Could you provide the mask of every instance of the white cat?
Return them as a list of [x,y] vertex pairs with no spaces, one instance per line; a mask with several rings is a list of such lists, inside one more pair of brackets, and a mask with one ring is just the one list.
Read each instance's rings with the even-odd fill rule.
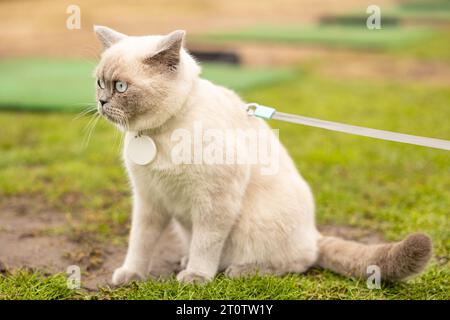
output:
[[[431,240],[423,234],[415,234],[398,243],[374,245],[365,245],[332,237],[324,237],[316,230],[313,197],[308,185],[299,174],[292,160],[283,146],[279,145],[279,169],[276,174],[266,175],[261,173],[261,164],[175,164],[170,155],[175,143],[171,137],[173,131],[182,128],[194,134],[194,124],[200,122],[204,130],[249,129],[271,131],[263,120],[247,115],[244,102],[234,93],[199,77],[201,69],[183,47],[185,31],[176,31],[166,36],[127,36],[105,27],[95,26],[95,33],[105,48],[96,70],[98,110],[121,130],[126,131],[124,159],[133,190],[133,203],[132,224],[128,251],[124,264],[113,273],[113,285],[122,285],[136,279],[145,279],[148,275],[155,246],[162,233],[172,222],[177,224],[177,229],[187,248],[187,257],[184,268],[176,277],[180,282],[209,281],[220,271],[233,278],[254,273],[283,275],[290,272],[301,273],[313,266],[320,266],[348,276],[365,277],[368,265],[379,265],[383,280],[400,280],[422,270],[431,256]],[[127,144],[138,133],[152,138],[158,150],[154,161],[146,165],[134,164],[127,156]]]

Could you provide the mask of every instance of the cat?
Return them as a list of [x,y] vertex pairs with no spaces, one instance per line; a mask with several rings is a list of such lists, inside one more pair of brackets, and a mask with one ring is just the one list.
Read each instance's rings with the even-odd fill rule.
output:
[[[194,164],[173,162],[171,151],[174,147],[173,132],[180,128],[189,133],[193,132],[195,123],[201,123],[203,130],[250,129],[273,133],[264,120],[249,116],[244,103],[239,96],[229,89],[216,85],[200,77],[201,68],[184,47],[185,32],[179,29],[167,35],[149,36],[129,36],[103,26],[94,26],[95,34],[103,46],[101,58],[95,72],[97,83],[96,95],[99,112],[125,134],[123,159],[131,184],[133,196],[133,208],[128,250],[123,265],[115,270],[112,277],[112,284],[118,286],[148,277],[156,244],[165,229],[174,226],[185,246],[187,255],[182,262],[182,269],[176,276],[180,282],[208,282],[220,271],[232,278],[256,274],[283,275],[287,273],[302,273],[313,267],[321,267],[349,277],[367,278],[369,265],[378,265],[383,281],[402,280],[423,270],[431,256],[432,246],[430,238],[420,233],[410,235],[401,242],[369,245],[320,234],[315,226],[315,205],[310,187],[298,172],[293,161],[284,147],[277,141],[279,167],[275,174],[261,174],[261,163]],[[135,164],[127,155],[129,142],[139,134],[153,140],[157,150],[155,161],[145,165]]]

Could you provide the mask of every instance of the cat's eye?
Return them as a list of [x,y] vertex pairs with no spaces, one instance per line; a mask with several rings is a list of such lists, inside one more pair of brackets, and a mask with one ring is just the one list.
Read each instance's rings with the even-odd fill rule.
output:
[[97,79],[97,84],[101,89],[105,89],[105,84],[103,80],[101,79]]
[[116,81],[115,84],[115,88],[117,92],[122,93],[126,91],[128,86],[126,82],[120,81]]

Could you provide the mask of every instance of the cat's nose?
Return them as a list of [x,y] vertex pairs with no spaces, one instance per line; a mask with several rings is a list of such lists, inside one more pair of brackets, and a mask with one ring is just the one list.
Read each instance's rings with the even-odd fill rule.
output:
[[102,107],[103,107],[104,104],[108,102],[106,100],[102,100],[100,99],[99,101]]

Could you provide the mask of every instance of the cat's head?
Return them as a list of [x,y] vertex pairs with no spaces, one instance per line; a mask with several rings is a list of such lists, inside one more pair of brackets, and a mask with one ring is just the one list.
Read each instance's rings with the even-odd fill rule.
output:
[[194,60],[183,48],[185,32],[178,30],[164,36],[128,36],[103,26],[94,26],[95,34],[102,44],[104,49],[99,63],[95,70],[97,107],[100,113],[122,130],[138,131],[160,127],[162,125],[182,108],[201,70]]

